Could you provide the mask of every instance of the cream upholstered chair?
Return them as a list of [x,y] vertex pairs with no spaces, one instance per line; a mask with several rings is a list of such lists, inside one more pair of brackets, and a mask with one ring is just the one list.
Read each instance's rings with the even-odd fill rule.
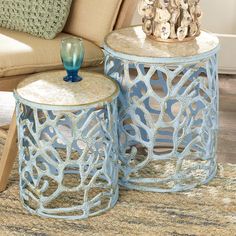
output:
[[[6,29],[0,28],[0,91],[13,91],[21,80],[30,74],[46,71],[59,69],[63,68],[60,59],[60,43],[62,38],[68,36],[73,35],[78,36],[83,38],[86,53],[83,67],[96,67],[103,63],[103,53],[101,49],[105,35],[115,28],[119,28],[130,25],[133,13],[136,7],[137,0],[74,0],[71,9],[70,15],[63,31],[54,40],[48,40],[37,38],[25,33],[11,31]],[[0,162],[0,192],[5,190],[10,173],[17,153],[16,136],[16,132],[15,113],[6,136],[6,141]],[[1,127],[4,129],[8,129],[8,127]]]

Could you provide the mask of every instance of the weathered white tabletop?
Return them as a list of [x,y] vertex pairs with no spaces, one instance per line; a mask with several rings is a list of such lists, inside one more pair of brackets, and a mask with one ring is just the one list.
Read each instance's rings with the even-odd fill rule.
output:
[[161,62],[169,62],[186,59],[190,59],[193,57],[199,56],[198,59],[207,57],[207,54],[212,54],[212,51],[218,50],[219,44],[219,39],[214,35],[208,32],[202,31],[200,35],[195,39],[191,41],[170,43],[160,42],[150,39],[146,35],[143,31],[141,26],[136,26],[117,30],[111,33],[106,37],[104,46],[106,51],[112,54],[116,54],[118,56],[123,59],[132,60],[136,60],[144,62],[152,62],[156,63]]
[[42,105],[57,107],[84,106],[90,106],[94,104],[105,102],[109,102],[115,98],[118,94],[118,87],[116,83],[107,77],[97,73],[87,72],[79,72],[83,79],[81,82],[73,83],[68,83],[63,80],[63,78],[67,73],[64,71],[59,71],[55,72],[51,72],[36,74],[27,78],[21,82],[15,92],[17,96],[26,101],[37,104]]

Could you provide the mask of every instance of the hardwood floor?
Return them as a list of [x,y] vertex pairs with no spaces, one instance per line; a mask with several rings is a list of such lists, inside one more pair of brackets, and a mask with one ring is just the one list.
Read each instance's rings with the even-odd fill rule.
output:
[[222,75],[220,77],[220,129],[218,141],[218,157],[219,161],[232,163],[236,163],[236,76]]
[[[220,75],[220,129],[218,141],[218,161],[223,162],[236,163],[236,76],[224,75]],[[14,99],[11,93],[0,92],[0,125],[5,125],[10,121],[14,108]]]

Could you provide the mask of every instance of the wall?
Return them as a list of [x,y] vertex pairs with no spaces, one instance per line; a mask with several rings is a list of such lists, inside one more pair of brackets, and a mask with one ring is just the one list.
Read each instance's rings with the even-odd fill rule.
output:
[[224,0],[226,1],[218,0],[202,0],[201,3],[202,8],[204,13],[202,21],[203,27],[212,31],[216,33],[227,34],[234,34],[236,35],[236,1],[234,0]]
[[224,0],[226,1],[218,0],[202,0],[201,4],[204,12],[202,23],[204,29],[207,29],[217,34],[220,39],[221,44],[221,48],[219,60],[219,64],[220,72],[230,74],[236,74],[236,64],[235,60],[236,56],[236,0]]

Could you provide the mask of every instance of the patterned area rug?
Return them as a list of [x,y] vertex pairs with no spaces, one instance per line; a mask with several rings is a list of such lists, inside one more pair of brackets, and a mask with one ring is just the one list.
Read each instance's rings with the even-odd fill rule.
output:
[[[18,195],[18,184],[17,165],[15,164],[8,186],[7,190],[0,194],[0,236],[23,235],[47,236],[64,235],[76,236],[79,235],[130,235],[193,236],[197,235],[208,236],[232,236],[236,235],[236,165],[219,165],[217,177],[208,185],[197,188],[192,191],[182,193],[168,194],[148,193],[121,189],[120,194],[120,198],[115,208],[100,216],[81,221],[71,221],[46,219],[31,215],[22,208]],[[0,139],[0,154],[4,141]]]

